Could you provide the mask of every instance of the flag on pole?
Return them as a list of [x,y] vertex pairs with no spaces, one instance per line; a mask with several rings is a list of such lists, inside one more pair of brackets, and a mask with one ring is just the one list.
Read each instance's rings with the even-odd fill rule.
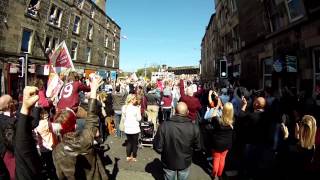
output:
[[59,44],[59,45],[54,51],[49,58],[50,59],[49,64],[49,72],[48,85],[46,93],[46,96],[52,99],[53,100],[58,96],[60,91],[63,86],[64,82],[60,79],[59,73],[63,73],[67,72],[71,70],[75,70],[74,67],[73,63],[70,56],[68,49],[65,43],[65,41],[64,41]]
[[67,47],[65,41],[62,41],[54,51],[49,58],[51,63],[55,70],[55,72],[59,74],[61,72],[68,69],[73,70],[75,70],[72,60]]

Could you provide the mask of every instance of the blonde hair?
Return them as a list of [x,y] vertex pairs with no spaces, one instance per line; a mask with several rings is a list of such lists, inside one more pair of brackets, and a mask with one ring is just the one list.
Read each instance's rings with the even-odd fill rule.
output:
[[317,129],[316,122],[315,118],[313,116],[309,115],[304,115],[301,122],[299,125],[299,143],[301,147],[309,149],[312,149],[315,144],[315,137]]
[[98,92],[97,99],[101,102],[105,102],[106,101],[108,96],[106,92],[100,92],[99,94]]
[[127,106],[130,102],[131,104],[131,102],[135,97],[136,99],[136,95],[134,94],[129,94],[126,99],[125,105],[126,104]]
[[228,125],[232,127],[232,126],[234,119],[234,113],[233,104],[229,102],[227,102],[224,106],[222,111],[222,115],[221,122],[223,125],[228,126]]

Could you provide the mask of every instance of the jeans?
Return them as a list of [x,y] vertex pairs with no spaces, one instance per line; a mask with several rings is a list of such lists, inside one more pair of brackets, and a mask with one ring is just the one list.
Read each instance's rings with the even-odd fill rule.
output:
[[165,169],[164,167],[163,171],[164,169],[164,179],[167,180],[187,180],[189,176],[190,168],[189,166],[188,168],[187,168],[183,170],[176,170],[174,171],[169,169]]
[[262,180],[260,179],[271,179],[267,176],[271,174],[272,161],[273,163],[274,158],[274,154],[271,146],[266,145],[262,145],[246,144],[245,147],[244,153],[243,172],[242,172],[246,178],[250,178]]
[[168,121],[170,119],[171,113],[171,108],[163,108],[163,121]]
[[114,114],[115,122],[114,120],[116,131],[116,133],[117,137],[121,137],[122,134],[119,128],[121,118],[121,114],[116,113]]
[[99,129],[101,137],[103,140],[104,142],[106,138],[106,129],[105,118],[101,117],[100,119],[99,117]]

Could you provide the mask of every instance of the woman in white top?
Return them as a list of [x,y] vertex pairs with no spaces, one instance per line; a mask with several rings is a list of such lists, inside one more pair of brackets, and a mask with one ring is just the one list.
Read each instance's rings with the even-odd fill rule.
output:
[[138,146],[138,141],[140,130],[139,122],[141,119],[141,115],[140,108],[137,104],[137,100],[136,95],[132,94],[129,94],[126,100],[126,105],[122,107],[122,114],[125,115],[124,120],[124,131],[127,137],[126,154],[127,152],[127,161],[136,161]]

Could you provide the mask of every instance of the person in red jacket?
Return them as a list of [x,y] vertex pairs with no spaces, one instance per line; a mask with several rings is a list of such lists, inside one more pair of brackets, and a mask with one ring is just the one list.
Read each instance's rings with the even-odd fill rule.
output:
[[58,111],[68,108],[72,109],[76,114],[77,110],[77,109],[80,103],[79,97],[79,93],[80,91],[89,92],[91,88],[81,83],[79,80],[78,74],[75,72],[70,72],[67,78],[67,82],[62,89],[60,93],[59,101],[57,105]]
[[42,80],[41,79],[37,79],[33,82],[33,86],[37,87],[38,89],[38,94],[39,98],[38,103],[39,106],[46,109],[50,108],[52,104],[51,103],[47,98],[46,95],[46,89],[44,88],[44,84]]
[[180,81],[180,96],[181,94],[180,102],[185,102],[187,104],[189,111],[188,117],[194,122],[195,121],[197,116],[197,112],[201,109],[201,105],[199,99],[193,96],[193,92],[192,88],[187,88],[186,95],[185,93],[184,86],[184,82],[182,78]]

